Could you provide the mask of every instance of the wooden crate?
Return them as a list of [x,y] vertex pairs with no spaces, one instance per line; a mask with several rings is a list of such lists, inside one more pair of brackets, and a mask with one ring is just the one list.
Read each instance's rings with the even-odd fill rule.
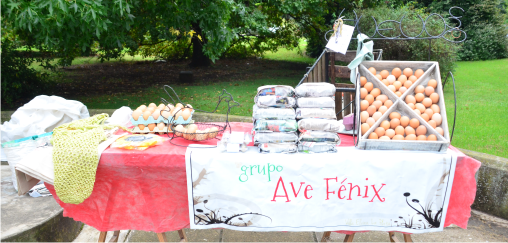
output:
[[[358,75],[366,77],[368,82],[372,82],[374,86],[380,89],[382,94],[387,95],[394,103],[383,115],[363,136],[359,136],[358,146],[360,149],[399,150],[436,151],[445,152],[450,144],[449,133],[443,91],[441,81],[439,66],[437,62],[398,61],[368,61],[362,63],[358,69]],[[437,136],[437,141],[422,141],[392,140],[388,141],[368,139],[368,137],[380,124],[384,120],[388,120],[389,113],[396,111],[402,115],[408,116],[410,119],[415,118],[419,120],[420,124],[427,128],[427,136],[433,134]],[[430,79],[435,79],[437,82],[437,87],[435,91],[439,94],[439,100],[437,104],[440,108],[440,113],[442,117],[442,122],[440,126],[443,129],[444,135],[443,137],[419,115],[410,108],[404,101],[406,96],[410,94],[414,95],[415,86],[422,85],[426,86]],[[393,68],[399,67],[402,70],[408,67],[416,71],[416,69],[424,69],[424,74],[400,97],[398,97],[370,72],[367,69],[374,66],[378,74],[383,70],[388,70],[390,73]],[[360,99],[356,99],[356,112],[360,115]],[[360,97],[360,89],[356,89],[357,97]],[[360,125],[357,127],[359,135],[361,133]],[[358,114],[357,123],[360,124],[360,118]]]

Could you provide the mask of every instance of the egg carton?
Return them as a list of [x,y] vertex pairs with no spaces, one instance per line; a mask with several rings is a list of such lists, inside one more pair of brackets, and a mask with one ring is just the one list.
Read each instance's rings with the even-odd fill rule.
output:
[[[148,127],[146,127],[142,130],[137,126],[135,126],[131,131],[132,133],[141,134],[155,133],[161,135],[162,135],[168,132],[167,131],[168,127],[166,126],[161,130],[156,126],[151,132]],[[173,133],[171,130],[169,133]]]
[[[368,82],[372,82],[374,86],[380,89],[382,94],[387,95],[394,103],[376,122],[364,135],[358,137],[358,142],[357,147],[361,149],[372,150],[405,150],[428,151],[434,151],[445,152],[450,144],[449,133],[440,73],[438,62],[400,61],[366,61],[361,63],[357,71],[357,75],[366,77]],[[431,134],[436,135],[437,141],[430,141],[392,140],[388,141],[384,140],[368,139],[368,137],[380,124],[383,120],[387,120],[390,113],[395,111],[399,112],[402,116],[408,116],[410,119],[415,118],[423,125],[427,128],[427,136]],[[431,78],[437,80],[437,87],[435,90],[440,96],[438,103],[441,113],[442,119],[441,128],[442,126],[444,136],[441,135],[420,116],[407,105],[404,100],[408,94],[413,94],[416,86],[421,85],[426,85]],[[389,89],[367,69],[374,66],[378,75],[381,70],[391,70],[397,67],[402,70],[409,67],[415,71],[418,69],[424,70],[424,74],[417,80],[410,87],[406,92],[399,97]],[[356,123],[360,124],[360,103],[361,99],[356,99],[356,110],[357,118]],[[356,89],[356,97],[360,97],[360,88]],[[361,135],[361,126],[358,124],[357,131]]]
[[131,118],[131,123],[136,126],[140,124],[145,125],[151,124],[153,123],[157,124],[162,122],[168,124],[168,123],[183,124],[187,124],[191,123],[194,110],[192,110],[191,115],[186,120],[181,116],[179,116],[174,122],[174,117],[171,116],[166,119],[161,115],[157,118],[159,119],[154,119],[153,116],[149,116],[147,120],[146,120],[141,116],[139,116],[137,122],[131,115],[130,120]]

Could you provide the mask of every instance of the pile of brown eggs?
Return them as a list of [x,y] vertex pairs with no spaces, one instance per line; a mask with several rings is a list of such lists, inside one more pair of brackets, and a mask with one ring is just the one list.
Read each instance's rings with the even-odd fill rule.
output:
[[375,67],[370,67],[368,70],[375,76],[393,92],[399,97],[410,88],[413,83],[425,73],[422,69],[417,69],[413,75],[413,70],[410,68],[405,68],[403,71],[399,68],[394,68],[390,74],[388,70],[382,70],[378,75]]
[[201,141],[214,138],[217,136],[219,131],[217,127],[213,127],[200,130],[199,130],[197,125],[195,124],[191,124],[185,127],[182,125],[177,125],[174,130],[175,130],[175,135],[181,137],[182,137],[188,140],[197,141]]
[[[409,117],[405,116],[401,116],[401,114],[397,112],[391,112],[389,115],[389,120],[385,120],[381,122],[379,126],[374,131],[370,133],[368,139],[391,140],[409,140],[432,141],[437,141],[437,137],[433,134],[426,136],[427,132],[427,128],[423,125],[415,118],[410,119]],[[362,135],[366,133],[371,127],[365,123],[361,125],[361,129]]]
[[360,83],[362,87],[360,90],[360,98],[362,99],[360,103],[360,109],[361,111],[360,116],[363,130],[364,125],[363,124],[367,125],[369,128],[373,126],[376,121],[380,119],[383,114],[393,105],[393,101],[390,100],[387,95],[381,94],[380,88],[374,88],[374,86],[371,82],[367,82],[367,79],[364,77],[360,77]]
[[405,103],[419,115],[431,126],[440,134],[444,137],[444,131],[440,126],[442,122],[442,117],[440,113],[440,108],[438,104],[439,100],[439,94],[435,92],[437,85],[437,81],[433,79],[430,79],[427,84],[427,88],[422,85],[418,85],[414,90],[414,95],[407,95],[405,98]]
[[[144,105],[139,106],[132,114],[132,118],[136,121],[141,117],[147,122],[150,116],[155,120],[159,119],[161,115],[166,119],[171,120],[171,117],[174,117],[176,121],[180,115],[186,121],[191,115],[193,110],[192,106],[188,104],[184,107],[180,102],[174,106],[171,104],[165,105],[161,103],[158,107],[155,103],[150,103],[148,106]],[[142,132],[147,126],[150,132],[152,132],[156,126],[161,132],[166,127],[164,122],[157,123],[159,124],[145,122],[145,124],[139,124],[138,127]]]

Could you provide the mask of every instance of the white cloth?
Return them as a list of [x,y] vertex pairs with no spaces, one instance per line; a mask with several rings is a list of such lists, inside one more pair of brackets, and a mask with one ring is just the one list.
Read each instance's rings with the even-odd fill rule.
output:
[[116,110],[115,110],[111,117],[107,119],[106,123],[108,124],[112,124],[122,126],[128,127],[131,125],[132,109],[126,106],[124,106],[120,108]]

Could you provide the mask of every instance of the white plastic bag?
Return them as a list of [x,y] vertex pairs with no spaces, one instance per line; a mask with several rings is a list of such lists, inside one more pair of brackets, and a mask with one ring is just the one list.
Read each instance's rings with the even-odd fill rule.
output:
[[320,119],[316,119],[310,118],[308,119],[303,119],[299,121],[298,122],[298,129],[302,132],[306,131],[307,130],[322,131],[331,132],[335,132],[339,131],[341,124],[339,121],[334,120]]
[[297,106],[300,108],[335,108],[335,101],[334,97],[303,97],[297,99]]
[[120,108],[116,110],[115,110],[111,117],[106,120],[107,125],[108,124],[117,125],[121,126],[128,127],[132,126],[131,120],[132,114],[133,112],[131,108],[126,106],[124,106]]
[[318,82],[314,83],[304,83],[299,86],[295,88],[296,94],[299,97],[330,97],[335,96],[336,90],[335,86],[332,84],[324,82]]
[[330,119],[336,120],[335,108],[298,108],[297,107],[296,112],[297,119],[309,118],[313,118]]

